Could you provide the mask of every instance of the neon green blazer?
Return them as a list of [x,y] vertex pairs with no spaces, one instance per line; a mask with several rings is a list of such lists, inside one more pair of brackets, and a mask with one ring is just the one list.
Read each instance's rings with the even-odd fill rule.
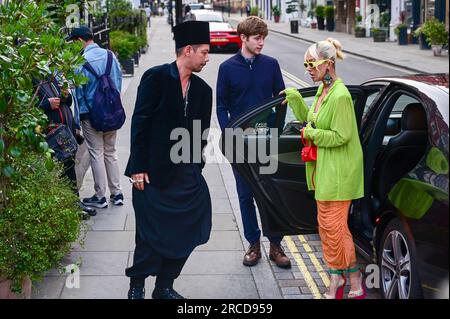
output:
[[[335,201],[356,199],[364,196],[363,165],[363,156],[352,99],[350,93],[341,79],[336,79],[323,101],[317,113],[314,112],[315,106],[323,90],[323,84],[319,85],[312,107],[308,107],[296,89],[292,88],[285,90],[288,102],[298,120],[311,122],[315,124],[316,130],[309,123],[304,131],[304,137],[312,141],[317,147],[317,162],[306,162],[306,171],[308,190],[315,190],[315,199],[323,201]],[[288,95],[298,95],[293,98]]]

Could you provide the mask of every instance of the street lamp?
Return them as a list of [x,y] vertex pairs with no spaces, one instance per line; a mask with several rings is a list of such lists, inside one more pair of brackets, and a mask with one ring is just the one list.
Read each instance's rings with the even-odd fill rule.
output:
[[230,17],[231,5],[231,0],[228,0],[228,17]]

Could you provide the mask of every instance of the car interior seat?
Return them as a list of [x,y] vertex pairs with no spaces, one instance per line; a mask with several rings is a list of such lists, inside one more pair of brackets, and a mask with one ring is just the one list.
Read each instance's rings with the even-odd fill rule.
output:
[[427,120],[426,113],[421,103],[411,103],[406,106],[402,112],[401,125],[401,131],[390,139],[385,148],[377,166],[376,174],[378,175],[378,186],[376,191],[379,199],[382,201],[391,189],[403,176],[414,168],[425,153],[428,139],[427,128]]

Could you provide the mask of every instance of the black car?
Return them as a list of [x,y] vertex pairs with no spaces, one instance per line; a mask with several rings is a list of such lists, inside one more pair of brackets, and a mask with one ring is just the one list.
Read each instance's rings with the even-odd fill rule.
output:
[[[449,153],[449,74],[436,74],[373,79],[358,85],[347,85],[353,99],[364,156],[365,194],[364,198],[353,201],[348,220],[357,249],[362,255],[378,264],[379,268],[381,293],[384,298],[448,298],[449,267],[448,248],[449,213],[448,209],[449,191],[448,159]],[[296,120],[290,107],[281,105],[283,97],[277,97],[251,110],[229,124],[230,129],[242,128],[241,133],[234,131],[234,138],[227,134],[222,135],[222,151],[235,168],[251,185],[260,214],[264,235],[292,235],[318,233],[317,215],[313,192],[307,190],[305,175],[305,164],[301,159],[300,123]],[[270,151],[270,160],[278,165],[276,171],[270,174],[263,174],[260,170],[269,165],[256,156],[262,144]],[[298,89],[308,104],[312,104],[317,87]],[[239,142],[244,144],[244,152],[236,152],[236,146]],[[271,142],[277,142],[279,146],[270,148]]]

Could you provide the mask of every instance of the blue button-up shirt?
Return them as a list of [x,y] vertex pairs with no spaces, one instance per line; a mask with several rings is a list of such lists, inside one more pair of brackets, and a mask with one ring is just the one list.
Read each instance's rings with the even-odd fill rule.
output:
[[[76,88],[76,97],[80,115],[89,113],[93,100],[95,91],[97,87],[98,81],[95,76],[88,71],[83,66],[77,71],[89,78],[88,82],[80,87]],[[107,56],[107,51],[94,43],[87,46],[84,51],[83,55],[85,60],[89,62],[98,75],[102,75],[106,72]],[[118,91],[121,92],[122,78],[122,72],[119,63],[113,53],[113,59],[110,76]]]

